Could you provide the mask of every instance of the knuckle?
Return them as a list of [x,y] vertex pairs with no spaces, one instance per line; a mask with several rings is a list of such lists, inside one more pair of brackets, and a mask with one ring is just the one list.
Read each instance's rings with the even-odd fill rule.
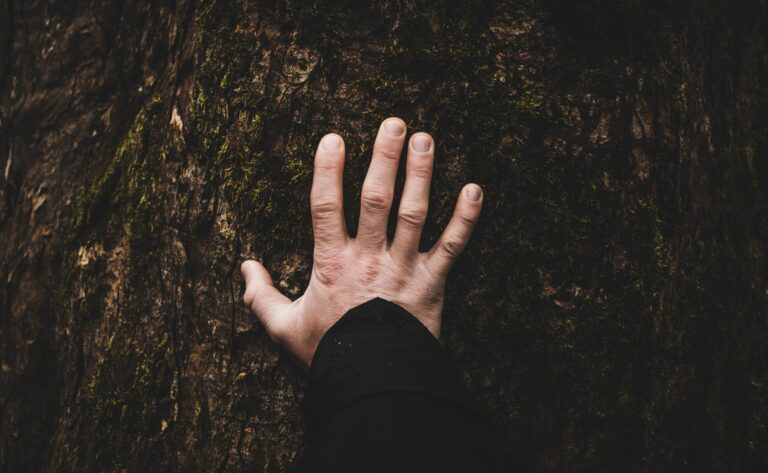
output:
[[342,275],[342,266],[335,258],[328,258],[328,259],[316,256],[313,265],[313,270],[319,282],[323,283],[324,285],[331,286],[335,285],[340,279]]
[[333,151],[322,149],[316,154],[314,164],[316,172],[325,173],[333,173],[342,169],[344,165],[344,152],[340,149]]
[[391,196],[386,193],[378,191],[369,191],[363,191],[361,198],[361,204],[364,209],[374,211],[386,211],[389,209],[391,202]]
[[391,287],[395,293],[399,293],[403,291],[404,290],[407,284],[406,278],[396,276],[391,279],[390,283]]
[[371,283],[376,280],[380,272],[380,262],[374,258],[362,260],[359,273],[359,277],[360,281],[366,284]]
[[335,200],[325,198],[327,199],[317,199],[312,201],[310,205],[312,215],[317,219],[324,219],[329,218],[337,214],[341,208],[340,204]]
[[425,179],[429,178],[431,176],[432,168],[431,166],[423,165],[418,166],[413,166],[411,170],[410,169],[410,174],[415,177]]
[[420,228],[425,222],[427,214],[427,210],[420,207],[407,207],[400,210],[398,214],[399,221],[406,226],[414,228]]
[[460,222],[464,225],[470,227],[474,225],[476,220],[475,216],[474,214],[464,213],[459,213],[458,216]]
[[382,158],[388,161],[395,161],[399,159],[402,151],[401,147],[385,146],[380,149],[376,149],[376,157]]
[[329,173],[337,171],[339,167],[337,160],[331,157],[325,156],[317,159],[315,165],[317,171],[323,173]]
[[462,245],[459,241],[451,239],[447,239],[440,242],[440,250],[446,255],[451,258],[457,258],[460,254],[462,250]]

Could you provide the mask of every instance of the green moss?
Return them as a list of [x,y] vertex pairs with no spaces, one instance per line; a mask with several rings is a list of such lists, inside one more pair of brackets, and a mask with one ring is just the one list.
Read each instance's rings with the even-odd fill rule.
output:
[[[126,338],[118,336],[116,343],[110,343],[103,352],[103,359],[97,363],[94,373],[81,400],[81,407],[90,422],[83,433],[89,438],[87,454],[95,454],[97,463],[111,468],[122,467],[134,468],[140,465],[134,442],[140,439],[145,441],[161,434],[170,419],[168,410],[160,403],[170,390],[169,380],[162,375],[170,363],[167,336],[162,337],[156,346],[139,357],[131,354]],[[131,374],[126,377],[126,366],[134,366]],[[126,333],[118,330],[117,334]]]
[[157,149],[151,149],[152,134],[157,132],[163,101],[158,97],[153,97],[137,114],[130,129],[118,147],[114,155],[105,161],[106,165],[102,166],[100,162],[88,163],[87,175],[82,186],[76,194],[71,212],[71,239],[87,237],[85,232],[98,233],[104,231],[114,233],[115,228],[108,227],[116,221],[110,218],[125,207],[134,208],[146,205],[148,200],[145,196],[143,205],[142,198],[151,188],[147,189],[147,183],[157,166],[157,158],[151,153]]

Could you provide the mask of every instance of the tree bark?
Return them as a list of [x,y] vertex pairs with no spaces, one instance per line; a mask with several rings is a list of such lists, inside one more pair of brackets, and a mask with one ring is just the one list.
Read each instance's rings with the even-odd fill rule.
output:
[[562,4],[554,0],[430,2],[412,0],[357,2],[178,0],[164,1],[8,1],[0,5],[0,463],[5,471],[288,471],[301,445],[303,377],[241,303],[240,261],[261,258],[288,296],[299,297],[308,280],[313,246],[308,205],[313,148],[326,131],[344,135],[349,152],[345,176],[346,217],[354,234],[360,189],[377,124],[392,114],[435,137],[438,151],[425,250],[447,223],[459,186],[471,180],[484,186],[486,205],[473,239],[449,280],[443,338],[472,390],[499,426],[524,465],[543,471],[765,471],[768,467],[768,200],[768,135],[765,124],[768,101],[768,7],[765,0],[717,1],[594,0]]

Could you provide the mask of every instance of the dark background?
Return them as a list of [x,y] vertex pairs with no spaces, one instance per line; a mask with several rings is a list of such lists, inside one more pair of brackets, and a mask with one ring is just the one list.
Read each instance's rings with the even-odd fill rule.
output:
[[0,471],[287,471],[302,441],[302,376],[242,305],[238,264],[246,257],[262,258],[284,291],[296,298],[308,281],[312,242],[308,203],[313,148],[324,133],[337,130],[347,140],[346,213],[354,232],[360,188],[379,121],[393,114],[434,135],[438,149],[426,248],[446,223],[461,184],[473,180],[485,187],[485,207],[476,234],[449,281],[443,334],[469,386],[496,421],[525,464],[540,472],[629,471],[637,472],[764,471],[768,468],[768,263],[768,177],[766,115],[768,108],[768,8],[765,1],[645,0],[423,2],[406,0],[362,2],[179,1],[5,1],[0,6]]

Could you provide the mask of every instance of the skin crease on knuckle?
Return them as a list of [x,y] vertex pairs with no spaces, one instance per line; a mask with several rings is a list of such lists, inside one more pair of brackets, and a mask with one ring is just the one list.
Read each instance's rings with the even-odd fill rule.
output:
[[476,221],[476,217],[474,213],[468,210],[466,210],[459,213],[458,216],[462,224],[468,227],[472,227]]
[[[394,253],[386,235],[386,225],[382,223],[391,210],[395,189],[395,175],[391,169],[401,157],[407,132],[404,127],[399,135],[390,134],[385,128],[390,118],[383,122],[376,139],[372,164],[363,184],[360,200],[361,225],[358,229],[359,238],[351,238],[345,231],[341,181],[344,159],[344,147],[320,150],[316,156],[310,203],[315,243],[310,282],[303,295],[294,301],[277,299],[265,305],[265,298],[275,298],[264,282],[256,279],[247,282],[243,300],[260,317],[273,341],[284,347],[308,370],[320,339],[327,330],[350,309],[378,296],[401,305],[420,321],[439,341],[446,278],[452,262],[462,251],[479,214],[481,203],[467,200],[462,196],[456,203],[456,220],[433,248],[425,253],[419,251],[417,236],[426,222],[429,203],[428,190],[433,171],[434,140],[427,133],[419,132],[410,137],[406,159],[406,184],[408,194],[397,209],[397,222],[395,233],[401,228],[404,245],[396,245]],[[429,141],[425,151],[423,140],[424,135]],[[413,141],[418,138],[420,142],[418,149]]]
[[343,161],[334,156],[326,156],[318,159],[315,165],[317,173],[328,174],[334,174],[340,171],[343,166]]
[[411,228],[421,228],[425,222],[427,214],[426,209],[409,206],[401,209],[398,214],[399,223]]
[[451,259],[457,258],[461,252],[462,248],[462,242],[455,240],[450,239],[446,239],[441,241],[440,248],[442,252],[446,256]]
[[392,197],[388,194],[380,191],[370,190],[363,190],[361,198],[361,205],[367,210],[377,212],[389,211],[392,200]]
[[319,282],[329,287],[335,286],[340,280],[343,273],[344,264],[340,260],[340,258],[332,256],[328,257],[324,257],[323,255],[316,255],[314,261],[313,268],[313,272],[316,276]]
[[385,276],[382,278],[384,282],[382,286],[383,291],[391,298],[397,297],[409,292],[406,288],[414,278],[411,270],[409,269],[403,268],[395,262],[390,260],[385,265]]
[[333,217],[342,209],[338,201],[325,198],[318,198],[311,201],[311,212],[316,219],[324,219]]
[[369,257],[371,256],[362,258],[358,261],[358,269],[357,273],[359,281],[365,286],[371,285],[379,277],[381,270],[381,263],[377,257]]
[[395,161],[399,160],[401,154],[401,150],[399,146],[395,148],[396,147],[389,147],[392,145],[388,142],[387,147],[377,152],[377,156],[381,157],[389,161]]
[[425,166],[418,166],[414,165],[412,169],[409,172],[410,175],[416,178],[423,179],[427,179],[431,177],[432,170],[431,167]]

